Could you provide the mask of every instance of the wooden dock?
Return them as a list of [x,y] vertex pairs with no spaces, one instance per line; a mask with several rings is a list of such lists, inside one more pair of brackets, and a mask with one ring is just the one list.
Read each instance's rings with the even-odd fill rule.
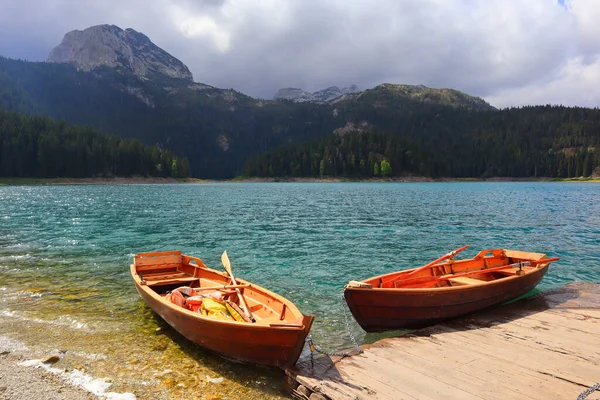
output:
[[[335,357],[319,357],[312,364],[309,359],[286,371],[288,387],[294,398],[315,400],[370,399],[567,399],[574,400],[584,391],[600,382],[600,285],[589,283],[573,283],[563,287],[503,306],[493,308],[462,318],[397,337],[387,338],[363,347],[364,353],[343,358]],[[600,399],[600,390],[590,394],[589,399]]]

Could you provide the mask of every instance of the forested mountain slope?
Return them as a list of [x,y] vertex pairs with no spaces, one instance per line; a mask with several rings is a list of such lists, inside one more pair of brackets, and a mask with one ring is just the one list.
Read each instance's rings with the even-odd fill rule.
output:
[[174,157],[172,153],[156,146],[152,147],[145,146],[138,139],[123,139],[117,136],[99,133],[89,128],[71,125],[63,121],[57,121],[46,117],[21,115],[0,108],[0,177],[98,177],[127,176],[136,175],[179,178],[189,176],[190,172],[188,159]]
[[[0,107],[32,115],[43,115],[90,127],[105,133],[141,140],[144,144],[170,150],[176,157],[189,159],[192,176],[211,178],[229,178],[250,171],[245,163],[266,152],[260,163],[276,154],[289,169],[296,159],[294,147],[323,147],[322,151],[308,154],[319,166],[323,159],[333,174],[344,175],[342,157],[354,176],[368,176],[374,164],[361,173],[359,151],[368,162],[369,153],[373,152],[372,160],[390,159],[395,176],[407,173],[449,177],[536,176],[562,177],[588,175],[600,165],[600,112],[596,109],[543,106],[496,110],[482,100],[451,89],[433,89],[417,86],[384,84],[329,104],[307,102],[271,101],[255,99],[230,89],[221,89],[184,79],[164,77],[145,78],[104,66],[85,72],[69,64],[35,63],[0,58]],[[348,162],[352,157],[340,140],[345,134],[362,132],[388,138],[384,147],[354,149],[354,164]],[[419,166],[406,167],[391,160],[404,147],[422,155],[415,159]],[[269,161],[266,171],[272,166],[273,174],[279,176],[293,173],[275,166]],[[388,140],[395,149],[393,153],[386,152]],[[329,146],[328,158],[322,157]],[[364,139],[369,143],[380,139]]]

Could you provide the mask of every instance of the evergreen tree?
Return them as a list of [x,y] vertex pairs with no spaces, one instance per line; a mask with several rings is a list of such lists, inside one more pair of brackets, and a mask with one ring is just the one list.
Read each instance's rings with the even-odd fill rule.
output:
[[[170,152],[155,147],[151,148],[144,146],[138,139],[123,139],[117,136],[98,133],[86,127],[71,126],[64,121],[57,121],[45,117],[20,115],[0,108],[0,177],[64,177],[121,176],[129,176],[134,174],[160,176],[163,172],[156,168],[161,162],[155,163],[154,156],[161,160],[169,159],[176,160]],[[185,158],[180,161],[182,166],[176,169],[176,177],[189,177],[189,161]]]
[[390,163],[386,160],[382,160],[381,165],[381,174],[383,178],[390,176],[392,172],[392,169]]

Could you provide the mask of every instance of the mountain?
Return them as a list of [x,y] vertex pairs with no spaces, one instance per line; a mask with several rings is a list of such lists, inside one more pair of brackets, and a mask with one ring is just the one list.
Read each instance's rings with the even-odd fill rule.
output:
[[94,131],[88,127],[74,126],[42,116],[28,116],[4,110],[0,106],[0,177],[105,177],[138,175],[176,178],[190,176],[189,163],[187,159],[179,159],[158,146],[144,146],[138,139],[123,139],[114,135],[110,136]]
[[[260,161],[260,169],[286,175],[294,163],[294,171],[321,171],[320,164],[324,162],[324,170],[340,174],[345,170],[363,174],[371,170],[371,162],[381,162],[383,157],[410,168],[405,171],[392,164],[394,175],[409,171],[454,177],[505,176],[577,176],[588,173],[600,165],[600,110],[560,107],[526,107],[522,109],[496,110],[482,99],[451,89],[434,89],[423,86],[383,84],[361,92],[355,87],[340,89],[333,87],[312,94],[291,88],[281,92],[292,101],[255,99],[230,89],[221,89],[194,81],[183,64],[152,44],[149,39],[133,30],[104,25],[93,28],[77,40],[66,39],[48,59],[70,61],[38,63],[0,58],[0,108],[31,115],[43,115],[125,138],[138,139],[147,145],[171,151],[175,157],[189,159],[192,176],[211,178],[230,178],[243,172],[244,164],[253,157],[269,152],[271,156]],[[95,49],[102,49],[111,57],[99,58]],[[358,147],[356,142],[370,145],[368,154]],[[305,153],[296,151],[295,145],[308,147]],[[103,38],[87,42],[87,34]],[[293,95],[304,97],[307,101],[295,102]],[[165,72],[175,70],[181,66],[180,74]],[[283,147],[291,149],[284,152],[276,150]],[[352,160],[360,164],[353,169]],[[359,163],[366,156],[364,166]]]
[[323,90],[316,92],[312,94],[315,99],[324,103],[329,103],[337,100],[338,101],[344,99],[346,95],[357,94],[361,92],[356,85],[352,85],[341,89],[336,86],[329,87]]
[[360,95],[364,100],[371,101],[376,105],[380,105],[385,102],[399,102],[408,101],[431,105],[435,104],[449,106],[455,108],[469,109],[477,111],[488,110],[495,110],[495,108],[480,98],[472,96],[454,89],[441,89],[429,88],[423,85],[412,85],[392,84],[386,83],[377,86],[370,90],[364,92]]
[[298,88],[293,88],[283,88],[278,90],[274,96],[274,100],[285,100],[294,102],[298,103],[307,102],[316,102],[317,98],[310,93]]
[[489,110],[496,109],[480,98],[472,96],[454,89],[443,89],[429,88],[423,85],[409,85],[385,83],[361,92],[355,84],[341,89],[335,85],[313,93],[310,93],[298,88],[289,88],[279,89],[275,95],[273,100],[285,100],[297,103],[310,102],[328,104],[333,104],[345,100],[360,98],[368,99],[376,104],[384,102],[399,102],[408,101],[426,104],[439,104],[459,108],[475,110]]
[[115,25],[98,25],[86,29],[82,31],[76,30],[70,32],[65,35],[61,43],[50,52],[47,62],[62,63],[69,63],[84,71],[92,70],[101,66],[105,66],[132,73],[138,76],[148,79],[159,76],[193,81],[193,77],[190,71],[182,62],[154,44],[147,36],[132,29],[123,30]]
[[[313,138],[335,129],[335,122],[331,116],[331,110],[312,103],[306,105],[253,99],[233,90],[216,88],[209,85],[172,78],[147,79],[126,71],[102,65],[90,71],[79,70],[70,63],[40,63],[0,58],[0,106],[8,110],[31,115],[42,115],[80,125],[86,125],[104,133],[119,135],[124,138],[139,139],[148,145],[170,150],[178,157],[189,159],[192,176],[220,179],[230,178],[241,172],[243,163],[247,157],[262,153],[270,148]],[[317,118],[321,123],[308,123],[311,118]]]
[[322,90],[312,93],[307,92],[299,88],[282,88],[277,91],[273,99],[276,100],[285,100],[297,103],[307,102],[322,103],[330,103],[344,99],[349,95],[357,94],[361,92],[355,84],[341,89],[335,85]]

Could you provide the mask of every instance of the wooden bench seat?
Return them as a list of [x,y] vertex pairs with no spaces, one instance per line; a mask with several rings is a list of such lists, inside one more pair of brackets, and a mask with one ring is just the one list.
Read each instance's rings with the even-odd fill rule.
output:
[[145,274],[141,274],[146,281],[151,280],[159,280],[171,278],[176,278],[189,277],[189,275],[182,272],[176,271],[169,271],[167,272],[161,273]]
[[485,282],[486,281],[471,278],[467,277],[456,277],[448,279],[451,283],[455,283],[465,285],[475,285],[480,284]]
[[[497,273],[509,276],[518,275],[519,273],[519,268],[514,268],[508,269],[497,271],[495,272]],[[534,269],[533,267],[529,267],[525,266],[526,267],[522,267],[522,269],[524,273],[530,271],[528,270]]]
[[198,277],[194,277],[189,275],[182,272],[172,271],[172,272],[161,274],[147,274],[142,276],[147,286],[158,286],[174,284],[184,284],[194,282],[199,280]]

